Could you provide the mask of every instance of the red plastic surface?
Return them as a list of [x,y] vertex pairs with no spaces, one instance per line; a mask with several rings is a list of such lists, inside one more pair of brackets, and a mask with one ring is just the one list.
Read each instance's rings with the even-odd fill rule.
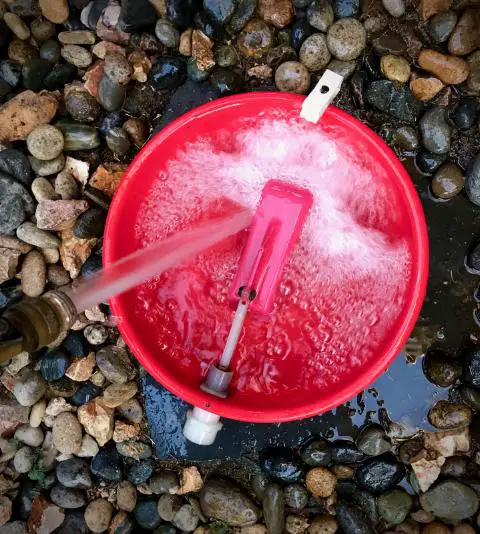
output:
[[[376,358],[367,365],[356,369],[348,378],[335,387],[322,392],[296,391],[294,395],[284,395],[273,398],[250,397],[233,393],[228,399],[218,399],[199,390],[200,377],[198,367],[191,366],[183,375],[173,366],[171,361],[160,358],[155,335],[148,323],[135,313],[135,289],[111,299],[112,312],[118,319],[118,325],[123,337],[139,361],[153,377],[178,396],[190,403],[232,419],[256,422],[288,421],[313,416],[338,406],[364,389],[384,371],[403,347],[417,319],[425,293],[428,274],[428,237],[422,208],[411,179],[393,152],[374,132],[349,115],[331,105],[322,118],[322,123],[343,129],[352,148],[357,154],[368,153],[387,174],[391,185],[391,194],[395,196],[399,212],[404,213],[402,228],[397,229],[408,240],[412,261],[412,267],[403,310],[388,335]],[[235,121],[239,117],[261,115],[265,117],[279,109],[298,114],[304,97],[282,93],[251,93],[224,98],[197,108],[176,120],[155,136],[139,153],[125,174],[112,202],[106,226],[104,245],[104,264],[115,261],[139,248],[134,228],[141,205],[160,169],[187,143]]]
[[238,269],[230,289],[229,299],[232,309],[236,309],[238,304],[240,287],[255,289],[256,295],[249,307],[249,312],[264,315],[270,314],[273,310],[275,295],[278,288],[285,263],[299,236],[309,209],[314,201],[310,192],[280,181],[271,180],[265,187],[250,228],[247,242],[243,250]]

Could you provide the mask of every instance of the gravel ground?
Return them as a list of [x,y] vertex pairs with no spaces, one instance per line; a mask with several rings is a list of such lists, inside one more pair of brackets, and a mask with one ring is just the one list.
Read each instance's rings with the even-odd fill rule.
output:
[[[219,0],[0,0],[0,309],[97,272],[101,268],[102,234],[110,201],[126,167],[151,134],[172,118],[176,92],[187,82],[212,97],[266,88],[307,94],[327,67],[342,74],[346,81],[335,103],[375,129],[402,157],[410,159],[430,184],[432,201],[445,202],[464,194],[474,206],[480,206],[480,3],[476,0]],[[137,383],[143,374],[116,329],[106,303],[85,312],[55,346],[35,354],[24,353],[2,367],[0,382],[0,534],[38,533],[135,532],[215,534],[301,534],[397,532],[408,534],[469,534],[479,531],[480,457],[480,349],[473,339],[455,355],[422,346],[423,370],[430,381],[455,393],[431,406],[428,419],[437,430],[402,439],[394,426],[367,425],[355,441],[312,438],[300,450],[278,447],[265,450],[257,460],[193,465],[161,462],[153,455]],[[480,243],[465,251],[465,267],[474,275],[480,274]]]

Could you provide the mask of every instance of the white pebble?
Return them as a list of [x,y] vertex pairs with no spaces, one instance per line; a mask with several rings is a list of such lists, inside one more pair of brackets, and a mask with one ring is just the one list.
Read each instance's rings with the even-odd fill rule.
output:
[[93,457],[99,452],[99,447],[97,443],[94,438],[87,434],[85,434],[82,439],[82,443],[80,449],[76,454],[76,456],[83,457]]
[[102,325],[90,325],[85,328],[84,332],[84,336],[89,343],[93,345],[99,345],[103,343],[107,340],[108,336],[108,332],[107,328]]
[[18,473],[27,473],[33,468],[34,462],[34,453],[30,447],[26,446],[19,449],[15,455],[13,462],[15,469]]
[[37,427],[33,427],[28,424],[24,424],[19,427],[16,431],[14,435],[15,439],[23,443],[32,447],[37,447],[41,445],[44,439],[44,435],[42,430]]
[[45,413],[46,405],[46,399],[42,399],[36,403],[32,408],[30,414],[29,423],[32,428],[36,428],[40,426],[42,420]]
[[387,12],[392,16],[397,18],[402,16],[405,12],[405,5],[404,0],[382,0],[382,3]]

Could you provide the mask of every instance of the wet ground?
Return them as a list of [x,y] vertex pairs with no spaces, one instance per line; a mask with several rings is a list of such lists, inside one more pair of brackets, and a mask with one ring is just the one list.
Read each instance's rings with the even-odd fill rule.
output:
[[[227,420],[214,445],[210,447],[195,446],[183,438],[182,429],[189,406],[171,394],[148,376],[144,379],[145,408],[149,423],[151,437],[156,445],[158,457],[165,459],[187,458],[191,461],[238,457],[257,452],[267,445],[280,444],[297,446],[313,435],[319,434],[330,437],[354,437],[367,421],[394,422],[402,426],[395,431],[407,437],[422,429],[432,430],[426,416],[434,401],[448,397],[448,391],[431,384],[423,375],[421,354],[430,346],[441,348],[454,357],[468,340],[478,335],[478,327],[475,321],[477,305],[474,296],[479,282],[476,276],[467,272],[464,263],[465,254],[477,237],[480,226],[480,211],[471,204],[463,193],[449,201],[434,200],[429,190],[429,178],[416,171],[413,159],[405,156],[403,162],[414,182],[423,205],[430,239],[430,274],[426,298],[416,327],[405,349],[382,376],[358,397],[330,412],[305,420],[281,424],[250,424]],[[211,90],[197,85],[194,93],[186,83],[172,99],[162,120],[161,127],[189,109],[215,97]],[[346,100],[344,95],[339,96],[340,107]],[[462,140],[470,143],[476,140]]]

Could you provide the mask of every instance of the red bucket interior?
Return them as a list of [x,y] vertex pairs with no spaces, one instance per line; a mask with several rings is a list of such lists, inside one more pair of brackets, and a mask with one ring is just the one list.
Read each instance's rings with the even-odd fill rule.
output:
[[[303,97],[278,93],[254,93],[225,98],[197,108],[165,128],[146,145],[129,168],[116,193],[110,209],[105,236],[104,260],[107,264],[199,221],[229,213],[238,204],[248,204],[253,210],[262,188],[262,180],[299,178],[295,184],[312,190],[315,202],[299,240],[286,265],[270,319],[247,318],[233,364],[234,378],[227,400],[212,397],[198,388],[210,364],[220,358],[233,315],[227,298],[247,235],[246,231],[137,288],[112,299],[111,303],[120,331],[137,358],[153,377],[184,400],[229,418],[247,421],[269,422],[294,420],[322,413],[353,397],[382,373],[405,343],[418,315],[425,292],[428,269],[428,242],[423,212],[412,182],[398,159],[375,133],[347,114],[331,106],[316,126],[298,118]],[[283,135],[286,124],[293,135]]]

